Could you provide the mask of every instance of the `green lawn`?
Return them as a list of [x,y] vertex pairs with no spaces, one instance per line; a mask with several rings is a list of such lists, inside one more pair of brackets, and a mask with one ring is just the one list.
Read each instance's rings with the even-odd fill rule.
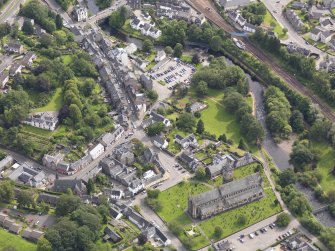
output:
[[283,29],[277,21],[267,9],[267,12],[264,18],[262,25],[269,27],[271,27],[273,31],[277,33],[279,39],[284,40],[288,38],[287,34],[285,34],[283,33]]
[[50,101],[44,106],[33,110],[33,112],[40,112],[53,111],[57,111],[61,109],[62,105],[62,90],[60,87],[56,89],[55,92],[52,97]]
[[322,142],[313,142],[313,148],[319,152],[321,153],[320,160],[317,166],[317,170],[322,176],[321,186],[325,192],[334,189],[335,185],[335,178],[331,173],[335,165],[335,151],[329,144]]
[[64,64],[67,65],[69,65],[71,63],[72,59],[71,55],[65,55],[61,56],[62,59]]
[[32,243],[27,241],[20,237],[16,235],[9,233],[3,229],[1,227],[0,230],[0,249],[11,246],[12,247],[19,251],[35,251],[36,249],[36,245]]

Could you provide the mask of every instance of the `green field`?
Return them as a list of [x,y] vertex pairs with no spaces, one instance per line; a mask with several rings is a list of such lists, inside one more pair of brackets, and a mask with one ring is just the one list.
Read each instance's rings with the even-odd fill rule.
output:
[[287,34],[285,34],[283,33],[283,29],[277,21],[267,9],[267,12],[264,18],[262,25],[269,27],[271,27],[273,31],[277,33],[279,39],[284,40],[288,38]]
[[[276,198],[264,173],[262,171],[262,176],[264,180],[263,187],[265,191],[266,195],[263,199],[223,213],[203,221],[196,223],[192,223],[192,219],[185,213],[187,209],[188,197],[189,194],[198,194],[210,190],[211,186],[201,183],[190,181],[185,181],[175,186],[160,193],[158,199],[162,207],[158,214],[165,222],[177,222],[185,228],[189,227],[193,224],[200,228],[205,235],[201,235],[191,239],[183,232],[177,236],[184,244],[190,245],[192,250],[198,249],[209,244],[209,239],[218,240],[228,236],[247,227],[265,219],[281,211],[280,205],[275,203]],[[255,172],[255,168],[258,164],[253,164],[234,170],[234,178],[237,179],[242,178]],[[247,220],[246,224],[242,225],[237,224],[237,218],[241,215],[247,215]],[[214,236],[214,230],[216,226],[220,226],[222,228],[223,232],[221,236]],[[217,186],[222,184],[222,177],[218,177],[215,181],[208,182],[213,186]]]
[[8,232],[1,228],[0,229],[0,248],[1,250],[6,247],[12,247],[19,251],[35,251],[36,249],[36,245],[32,243],[27,241],[20,237],[16,235],[9,233]]
[[44,106],[33,110],[33,112],[40,112],[53,111],[57,111],[61,109],[62,105],[62,90],[60,87],[56,89],[50,101]]
[[313,142],[313,148],[319,152],[321,153],[320,160],[317,165],[317,172],[321,174],[322,175],[321,186],[326,193],[330,190],[334,189],[335,185],[335,178],[333,174],[331,173],[334,167],[335,163],[335,150],[328,144],[324,142]]

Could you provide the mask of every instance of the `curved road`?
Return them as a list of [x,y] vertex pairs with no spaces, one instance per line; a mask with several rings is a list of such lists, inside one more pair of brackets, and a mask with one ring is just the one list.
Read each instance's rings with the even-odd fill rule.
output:
[[[323,114],[329,119],[333,122],[335,122],[335,113],[331,107],[323,101],[310,90],[301,83],[294,77],[279,66],[268,56],[260,49],[253,45],[248,39],[244,38],[243,41],[246,46],[246,50],[261,61],[267,65],[292,88],[305,96],[308,96],[312,101],[314,103],[318,104]],[[225,21],[217,11],[214,5],[211,0],[186,0],[187,3],[200,12],[204,14],[206,18],[227,32],[237,32],[237,30]]]

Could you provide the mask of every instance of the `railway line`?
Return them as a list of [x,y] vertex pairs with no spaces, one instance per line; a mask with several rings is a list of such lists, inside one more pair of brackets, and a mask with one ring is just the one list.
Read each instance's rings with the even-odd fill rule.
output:
[[[246,38],[238,38],[243,41],[246,47],[246,50],[261,61],[266,64],[293,89],[301,94],[310,98],[312,102],[318,104],[324,116],[333,122],[335,122],[335,113],[332,108],[317,96],[309,89],[301,83],[293,76],[284,70],[260,49],[255,46]],[[186,2],[198,11],[204,14],[207,19],[216,25],[224,30],[229,33],[238,32],[236,28],[227,23],[217,11],[215,6],[211,0],[186,0]]]

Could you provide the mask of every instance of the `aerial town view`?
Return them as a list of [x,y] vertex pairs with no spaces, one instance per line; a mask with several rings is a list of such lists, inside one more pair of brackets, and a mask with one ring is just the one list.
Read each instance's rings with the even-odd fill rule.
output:
[[0,0],[0,251],[292,251],[335,251],[335,0]]

